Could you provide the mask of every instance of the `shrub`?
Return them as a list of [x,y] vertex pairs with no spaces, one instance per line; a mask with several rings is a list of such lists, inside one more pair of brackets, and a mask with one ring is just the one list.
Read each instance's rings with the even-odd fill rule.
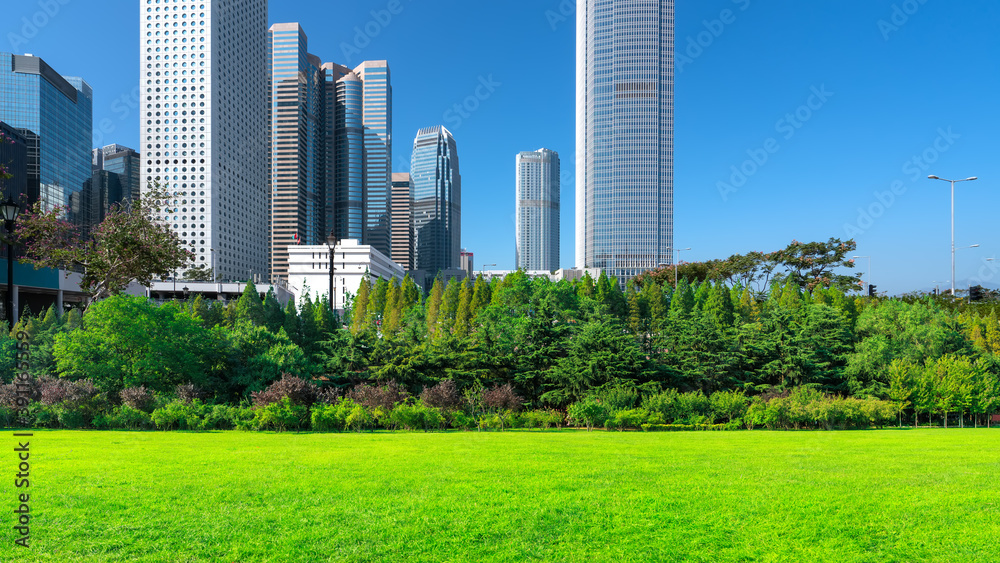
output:
[[720,391],[712,394],[709,399],[712,411],[716,419],[724,419],[728,421],[743,417],[747,410],[749,402],[749,398],[741,391]]
[[594,391],[592,396],[607,406],[612,411],[632,409],[640,405],[640,395],[638,390],[633,386],[623,385],[619,384]]
[[420,399],[422,403],[428,406],[445,410],[453,410],[461,408],[463,403],[463,398],[456,385],[453,380],[445,380],[432,387],[425,387],[423,391],[420,395]]
[[200,388],[193,384],[180,384],[175,389],[176,396],[178,400],[184,403],[190,403],[195,400],[201,399],[204,397],[204,393]]
[[143,386],[136,388],[128,388],[121,391],[120,396],[123,404],[128,406],[135,410],[150,412],[155,408],[153,394]]
[[239,429],[241,425],[246,426],[254,419],[255,413],[252,408],[226,405],[213,405],[211,409],[205,413],[203,427],[205,429],[226,430]]
[[159,430],[171,430],[175,429],[188,430],[205,430],[205,416],[209,408],[197,399],[186,402],[179,399],[154,410],[151,415],[152,422]]
[[271,429],[281,432],[291,429],[300,429],[308,422],[308,408],[304,405],[295,405],[289,397],[283,397],[280,401],[257,408],[255,416],[251,424],[258,430]]
[[279,402],[286,397],[290,400],[291,404],[309,406],[315,403],[319,394],[319,388],[314,384],[285,372],[281,379],[268,386],[264,391],[252,393],[253,402],[255,406],[265,406]]
[[614,412],[605,422],[605,428],[609,430],[617,430],[622,431],[626,429],[638,429],[648,421],[649,413],[644,409],[628,409]]
[[503,431],[507,428],[511,428],[515,420],[515,416],[513,412],[509,410],[505,410],[492,413],[483,414],[479,419],[478,424],[479,429],[490,429]]
[[91,417],[88,417],[81,409],[68,406],[60,405],[55,406],[59,424],[64,428],[71,429],[77,429],[86,427],[90,422]]
[[532,428],[542,428],[547,429],[554,426],[558,427],[562,424],[564,417],[562,413],[553,409],[546,410],[534,410],[525,412],[516,417],[512,423],[515,427]]
[[315,402],[321,404],[334,404],[341,398],[341,391],[338,387],[329,386],[320,388],[317,393]]
[[574,424],[587,426],[588,431],[592,431],[594,427],[604,425],[609,416],[609,409],[604,405],[591,397],[571,404],[568,409],[568,419]]
[[524,399],[517,394],[510,383],[504,385],[491,388],[483,391],[481,397],[482,404],[485,409],[492,412],[509,410],[515,412],[523,406]]
[[129,430],[147,429],[152,427],[152,423],[150,414],[126,404],[119,406],[109,413],[98,415],[93,418],[93,425],[98,428],[120,429]]
[[475,426],[476,426],[476,420],[461,410],[455,410],[447,414],[448,423],[452,428],[464,430],[468,430]]
[[677,390],[673,389],[667,389],[665,391],[645,397],[641,406],[651,413],[658,413],[663,420],[673,421],[679,418],[677,411],[679,394]]
[[389,412],[393,410],[397,404],[401,403],[409,397],[410,393],[401,385],[394,381],[381,386],[375,386],[366,384],[357,386],[347,393],[346,397],[362,405],[369,410],[379,408],[385,412]]
[[420,430],[439,429],[443,426],[445,419],[440,409],[427,406],[420,403],[414,404],[408,404],[404,403],[396,406],[389,415],[389,421],[393,426],[407,430]]
[[700,391],[679,394],[676,399],[675,406],[674,421],[695,424],[705,421],[709,423],[713,422],[711,403],[709,399]]
[[345,427],[354,431],[360,431],[365,428],[369,427],[372,422],[372,415],[361,405],[355,405],[348,414],[345,420]]

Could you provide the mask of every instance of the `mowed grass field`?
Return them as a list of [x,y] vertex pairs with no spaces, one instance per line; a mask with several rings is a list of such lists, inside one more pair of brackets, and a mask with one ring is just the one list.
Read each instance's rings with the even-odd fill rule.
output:
[[849,562],[1000,562],[1000,429],[919,431],[618,433],[574,431],[485,433],[383,433],[361,434],[188,433],[38,431],[31,440],[32,548],[14,548],[10,519],[14,505],[15,444],[10,432],[0,462],[3,473],[1,561],[102,562],[540,561]]

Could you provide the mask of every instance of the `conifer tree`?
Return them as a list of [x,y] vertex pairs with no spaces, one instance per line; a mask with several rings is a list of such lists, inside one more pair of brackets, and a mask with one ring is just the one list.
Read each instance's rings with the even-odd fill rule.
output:
[[690,286],[686,278],[682,278],[678,283],[676,290],[675,288],[673,299],[671,300],[670,317],[685,317],[691,314],[694,309],[694,295]]
[[744,322],[757,322],[760,312],[759,307],[749,288],[748,287],[743,289],[740,298],[739,307],[739,311],[738,311]]
[[236,304],[234,314],[234,319],[246,320],[250,322],[255,326],[265,326],[264,308],[258,292],[254,284],[248,281],[241,296]]
[[436,335],[437,331],[439,318],[441,314],[441,307],[443,298],[444,286],[439,276],[434,281],[427,303],[427,313],[426,317],[428,332],[431,336]]
[[403,304],[404,299],[401,288],[398,281],[394,279],[389,288],[387,295],[385,308],[382,315],[383,320],[382,329],[382,333],[386,335],[393,335],[399,330],[401,321]]
[[455,327],[454,331],[456,335],[462,337],[467,336],[470,331],[470,327],[472,318],[472,305],[473,293],[472,284],[467,277],[462,283],[456,315]]
[[491,301],[490,286],[485,280],[481,273],[476,280],[473,289],[473,295],[470,310],[470,318],[474,320],[481,311],[488,306]]
[[352,334],[356,335],[364,331],[368,324],[367,313],[369,306],[371,287],[370,277],[366,273],[362,279],[357,295],[354,299],[352,304],[350,329]]
[[282,329],[293,342],[301,345],[302,342],[300,321],[294,298],[291,298],[286,305],[284,312],[284,317]]
[[722,281],[715,285],[709,298],[705,305],[704,310],[707,317],[708,317],[719,326],[724,328],[733,326],[735,320],[734,309],[729,290]]
[[450,333],[454,325],[459,303],[461,296],[461,285],[454,276],[449,281],[445,289],[438,320],[441,327],[443,327],[443,333]]
[[634,335],[640,336],[644,333],[642,320],[642,314],[639,294],[637,293],[633,284],[629,283],[626,292],[626,299],[628,306],[628,324]]
[[595,298],[595,283],[589,272],[585,272],[583,277],[577,284],[577,295],[581,297]]
[[712,293],[712,285],[710,281],[706,280],[697,285],[697,289],[693,289],[694,293],[694,306],[695,310],[702,311]]
[[73,330],[81,327],[82,323],[82,314],[78,308],[74,307],[65,315],[65,326],[67,330]]
[[654,281],[649,281],[644,285],[642,294],[649,310],[650,325],[653,331],[660,331],[667,317],[667,302],[661,287]]
[[207,326],[208,309],[208,305],[202,295],[199,293],[195,298],[192,307],[192,315],[201,319],[204,326]]
[[300,306],[299,317],[299,324],[301,328],[302,342],[301,346],[309,350],[313,349],[317,342],[321,341],[321,332],[316,320],[315,307],[310,295],[306,293]]
[[[264,324],[272,333],[276,333],[281,327],[284,321],[284,314],[278,301],[275,296],[273,288],[271,288],[266,295],[263,305],[264,313]],[[202,296],[199,295],[196,301]]]
[[402,311],[407,311],[412,307],[420,303],[420,288],[415,284],[409,274],[406,274],[401,285],[401,294],[403,299],[402,304]]

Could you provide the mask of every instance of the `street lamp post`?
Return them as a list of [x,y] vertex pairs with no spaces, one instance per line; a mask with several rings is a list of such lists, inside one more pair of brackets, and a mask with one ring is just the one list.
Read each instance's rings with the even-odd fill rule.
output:
[[496,267],[498,265],[494,263],[495,264],[483,264],[482,267],[482,274],[484,277],[485,279],[485,268],[488,266],[492,267]]
[[329,267],[330,271],[329,282],[329,292],[331,308],[331,311],[336,311],[335,276],[335,266],[334,262],[335,258],[335,251],[338,241],[332,230],[327,238],[326,243],[329,249]]
[[[853,256],[852,259],[868,258],[868,270],[867,283],[866,285],[870,288],[872,284],[871,272],[872,268],[871,266],[872,262],[872,256]],[[870,293],[870,289],[869,289],[867,293]]]
[[978,179],[977,177],[972,177],[961,180],[949,180],[941,178],[935,175],[931,175],[927,178],[934,180],[939,180],[951,183],[951,247],[952,295],[954,298],[956,292],[955,273],[955,188],[955,184],[959,182],[974,181]]
[[681,249],[667,248],[673,253],[675,257],[673,266],[675,274],[675,280],[674,287],[676,288],[678,284],[678,270],[679,256],[680,252],[693,250],[689,247]]
[[13,290],[14,286],[13,281],[13,235],[15,222],[19,213],[19,207],[12,197],[8,197],[7,201],[0,204],[0,213],[3,217],[8,235],[7,248],[8,275],[6,313],[9,329],[13,329],[16,315],[14,311]]

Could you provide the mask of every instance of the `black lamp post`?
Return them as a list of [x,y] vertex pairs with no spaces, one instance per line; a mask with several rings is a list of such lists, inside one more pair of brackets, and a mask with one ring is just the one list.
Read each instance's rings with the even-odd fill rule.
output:
[[330,268],[329,285],[329,297],[332,311],[336,311],[335,281],[335,266],[334,262],[335,258],[335,249],[338,242],[333,230],[331,232],[326,241],[329,249],[329,264]]
[[7,248],[8,273],[7,294],[6,312],[9,328],[13,328],[14,319],[13,290],[13,237],[14,225],[19,213],[19,207],[12,197],[8,197],[7,201],[0,204],[0,213],[3,217],[8,235]]
[[187,300],[189,296],[189,291],[190,291],[188,286],[184,286],[182,290],[183,291],[185,300]]

